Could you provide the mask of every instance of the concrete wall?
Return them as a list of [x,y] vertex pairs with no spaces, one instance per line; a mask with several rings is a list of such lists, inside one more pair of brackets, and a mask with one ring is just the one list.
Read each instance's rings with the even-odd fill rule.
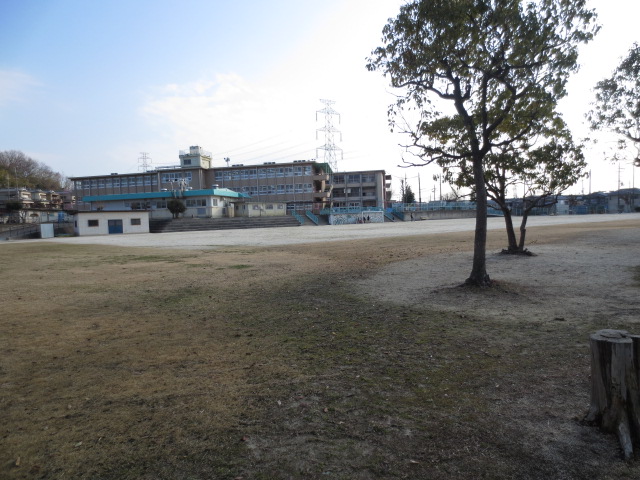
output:
[[407,211],[403,213],[405,214],[404,221],[411,221],[411,214],[412,212],[415,220],[422,220],[445,219],[472,218],[476,216],[476,210],[432,210],[428,211],[417,211],[413,212]]
[[334,225],[355,224],[364,222],[369,223],[384,223],[384,213],[381,211],[362,211],[364,212],[352,213],[334,213],[329,216],[329,224]]
[[286,216],[286,203],[280,202],[281,203],[267,202],[249,202],[245,203],[239,203],[235,204],[235,216],[242,217],[261,217]]

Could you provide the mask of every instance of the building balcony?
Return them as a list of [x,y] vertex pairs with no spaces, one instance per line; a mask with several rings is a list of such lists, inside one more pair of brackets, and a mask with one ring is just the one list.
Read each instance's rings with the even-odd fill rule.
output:
[[315,181],[329,181],[329,174],[325,174],[323,173],[321,174],[313,174],[312,179]]
[[330,191],[325,191],[323,192],[314,192],[313,197],[315,198],[314,199],[322,201],[330,199],[331,193]]

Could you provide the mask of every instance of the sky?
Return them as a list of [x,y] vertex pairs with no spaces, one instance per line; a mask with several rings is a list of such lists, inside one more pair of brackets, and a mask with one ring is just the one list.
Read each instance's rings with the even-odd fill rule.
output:
[[[197,144],[213,154],[214,166],[225,167],[226,163],[247,165],[315,158],[324,162],[325,149],[323,100],[332,100],[335,145],[343,150],[337,158],[338,171],[381,169],[392,175],[392,188],[397,198],[401,179],[406,179],[419,200],[426,201],[441,193],[433,179],[437,166],[402,168],[405,138],[389,131],[387,109],[394,100],[394,93],[380,72],[367,72],[365,59],[381,44],[382,29],[390,17],[395,17],[404,0],[325,0],[319,3],[296,0],[247,0],[240,2],[217,0],[0,0],[0,150],[19,150],[68,177],[142,172],[144,153],[149,168],[179,164],[178,152]],[[639,35],[640,2],[633,0],[591,0],[590,6],[597,10],[602,28],[595,41],[581,48],[581,69],[568,83],[569,94],[559,107],[576,138],[598,138],[586,151],[592,177],[571,188],[568,193],[614,190],[635,183],[635,172],[629,161],[610,163],[617,136],[591,133],[584,120],[596,82],[609,76]]]

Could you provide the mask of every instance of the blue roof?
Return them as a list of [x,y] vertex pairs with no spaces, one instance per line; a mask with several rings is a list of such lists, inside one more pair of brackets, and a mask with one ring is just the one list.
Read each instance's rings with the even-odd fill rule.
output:
[[182,192],[165,191],[155,192],[121,194],[101,195],[96,195],[84,196],[81,201],[85,202],[111,201],[126,200],[136,200],[160,198],[170,198],[212,196],[235,198],[250,198],[249,195],[224,188],[217,188],[213,189],[193,190],[186,190]]

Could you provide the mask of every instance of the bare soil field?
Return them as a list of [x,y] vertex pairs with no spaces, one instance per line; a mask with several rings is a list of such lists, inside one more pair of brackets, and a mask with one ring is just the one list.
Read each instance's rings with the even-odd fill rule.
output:
[[143,247],[55,242],[10,242],[0,245],[2,312],[0,320],[0,478],[5,479],[512,479],[640,479],[640,461],[623,463],[616,438],[582,422],[589,405],[589,334],[601,328],[621,328],[640,334],[640,223],[635,219],[597,223],[531,227],[528,234],[533,257],[499,255],[506,237],[500,229],[490,231],[487,269],[497,285],[488,289],[460,288],[471,267],[472,233],[460,232],[275,246]]

